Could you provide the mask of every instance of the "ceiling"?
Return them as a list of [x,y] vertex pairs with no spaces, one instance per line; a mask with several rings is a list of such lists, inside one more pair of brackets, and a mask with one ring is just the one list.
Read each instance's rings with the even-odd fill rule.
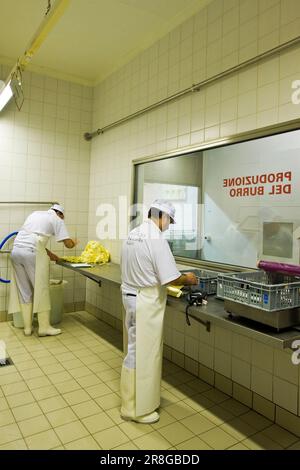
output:
[[[178,25],[208,4],[212,0],[70,0],[69,5],[33,57],[28,68],[39,73],[88,85],[94,85],[102,80],[166,34]],[[14,65],[19,57],[23,54],[44,18],[49,0],[0,0],[0,63],[4,63]]]

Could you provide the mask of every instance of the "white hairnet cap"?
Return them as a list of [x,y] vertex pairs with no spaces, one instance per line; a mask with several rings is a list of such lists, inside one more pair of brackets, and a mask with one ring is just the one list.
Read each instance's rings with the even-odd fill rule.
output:
[[64,213],[64,207],[58,204],[53,204],[50,209],[56,210],[62,213],[63,215]]
[[156,199],[151,205],[150,209],[153,208],[155,208],[167,214],[171,219],[173,224],[174,222],[175,224],[175,208],[172,203],[166,200],[162,199]]

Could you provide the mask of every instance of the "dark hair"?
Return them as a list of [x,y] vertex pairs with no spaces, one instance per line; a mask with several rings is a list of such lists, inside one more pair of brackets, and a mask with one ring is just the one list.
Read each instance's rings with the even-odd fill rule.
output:
[[148,219],[152,218],[152,217],[161,219],[163,215],[163,212],[160,210],[156,208],[150,208],[148,212]]

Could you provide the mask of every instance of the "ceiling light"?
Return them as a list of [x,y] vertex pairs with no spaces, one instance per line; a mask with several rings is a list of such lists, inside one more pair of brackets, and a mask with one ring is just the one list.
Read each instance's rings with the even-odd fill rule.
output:
[[12,82],[10,81],[5,85],[4,81],[3,83],[2,81],[2,88],[1,85],[1,81],[0,84],[0,112],[4,107],[9,101],[12,98],[13,94],[10,84]]

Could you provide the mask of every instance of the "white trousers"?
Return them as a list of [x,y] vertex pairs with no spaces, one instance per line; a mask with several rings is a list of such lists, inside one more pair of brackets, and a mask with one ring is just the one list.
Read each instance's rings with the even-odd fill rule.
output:
[[123,305],[126,311],[125,324],[127,330],[128,336],[128,347],[127,354],[124,360],[123,365],[128,368],[132,369],[136,369],[136,297],[131,296],[127,296],[124,292],[122,296],[123,301]]
[[11,253],[11,259],[15,273],[15,277],[20,297],[20,303],[32,303],[35,280],[35,275],[36,253],[34,250],[26,248],[20,248],[14,247]]

